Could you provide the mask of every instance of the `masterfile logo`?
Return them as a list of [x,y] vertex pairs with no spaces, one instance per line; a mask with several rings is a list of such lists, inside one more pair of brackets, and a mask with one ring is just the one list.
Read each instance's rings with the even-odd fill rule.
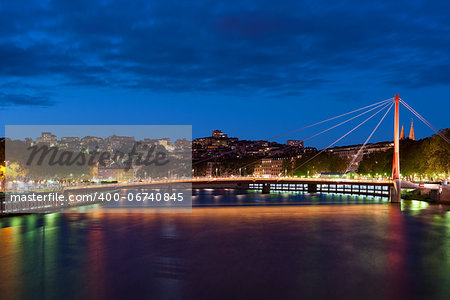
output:
[[192,143],[191,126],[153,125],[87,126],[83,125],[75,126],[58,125],[52,126],[14,126],[6,126],[6,151],[5,184],[7,195],[6,200],[3,204],[4,210],[10,213],[62,211],[67,212],[91,212],[95,211],[110,212],[141,212],[153,209],[191,208]]

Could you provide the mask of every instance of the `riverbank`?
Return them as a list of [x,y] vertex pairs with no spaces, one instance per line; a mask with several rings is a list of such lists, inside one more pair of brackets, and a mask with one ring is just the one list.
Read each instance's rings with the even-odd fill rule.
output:
[[415,189],[413,190],[403,190],[401,194],[401,198],[407,200],[418,200],[423,201],[432,202],[432,200],[430,194],[430,190],[425,191],[423,190]]
[[443,204],[450,204],[450,186],[440,186],[439,189],[430,189],[418,188],[411,190],[402,190],[402,199],[409,200],[415,200],[431,202]]

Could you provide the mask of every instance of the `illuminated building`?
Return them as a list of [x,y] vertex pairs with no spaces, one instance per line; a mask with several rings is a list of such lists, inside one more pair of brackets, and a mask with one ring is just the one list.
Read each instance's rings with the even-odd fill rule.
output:
[[304,142],[300,140],[287,140],[287,143],[285,143],[289,146],[300,148],[303,148],[304,146]]
[[227,134],[222,133],[222,131],[220,130],[215,130],[213,131],[212,132],[212,137],[217,138],[227,138]]
[[400,140],[404,140],[405,138],[404,129],[403,124],[401,128]]
[[50,132],[42,132],[41,135],[41,137],[36,138],[36,142],[39,144],[44,144],[50,146],[55,146],[57,143],[57,137]]
[[282,172],[283,160],[282,158],[273,158],[271,159],[261,159],[260,163],[256,166],[254,172],[254,176],[261,177],[275,177],[280,176],[281,172]]
[[415,135],[413,125],[413,119],[411,119],[411,126],[409,135],[409,139],[414,140],[415,140]]
[[112,166],[110,167],[100,167],[99,166],[97,175],[99,180],[107,180],[126,181],[132,181],[134,178],[135,174],[134,169],[127,169],[123,167]]

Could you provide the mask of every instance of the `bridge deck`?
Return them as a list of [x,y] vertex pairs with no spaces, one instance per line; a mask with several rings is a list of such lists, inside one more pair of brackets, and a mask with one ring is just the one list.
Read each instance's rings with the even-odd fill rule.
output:
[[227,187],[232,188],[247,187],[251,184],[287,185],[292,184],[299,185],[297,184],[319,185],[321,191],[328,191],[321,188],[322,185],[335,186],[393,186],[393,181],[367,180],[330,179],[314,178],[267,178],[245,177],[231,177],[229,178],[199,178],[170,180],[156,181],[138,182],[127,182],[112,184],[100,184],[90,185],[70,186],[63,189],[67,192],[76,191],[85,191],[93,189],[101,189],[138,188],[142,188],[154,185],[177,184],[192,184],[192,186],[197,188],[206,187]]
[[302,184],[328,184],[351,185],[365,185],[388,186],[393,186],[393,182],[385,180],[367,180],[341,179],[307,178],[269,178],[237,177],[232,178],[202,178],[189,180],[186,182],[199,183],[226,183],[230,182],[251,183],[286,184]]

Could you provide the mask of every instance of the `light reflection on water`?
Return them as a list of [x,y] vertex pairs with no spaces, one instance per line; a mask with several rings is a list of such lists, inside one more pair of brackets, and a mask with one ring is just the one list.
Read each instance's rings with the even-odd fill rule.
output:
[[266,195],[251,191],[217,190],[195,190],[193,199],[195,207],[191,214],[52,214],[9,217],[0,219],[0,294],[2,299],[21,298],[93,298],[97,299],[128,298],[146,295],[156,299],[191,298],[306,298],[310,297],[335,298],[348,296],[362,298],[448,298],[450,291],[450,207],[416,201],[403,201],[400,205],[388,204],[387,199],[341,195],[312,195],[300,193],[273,193]]

